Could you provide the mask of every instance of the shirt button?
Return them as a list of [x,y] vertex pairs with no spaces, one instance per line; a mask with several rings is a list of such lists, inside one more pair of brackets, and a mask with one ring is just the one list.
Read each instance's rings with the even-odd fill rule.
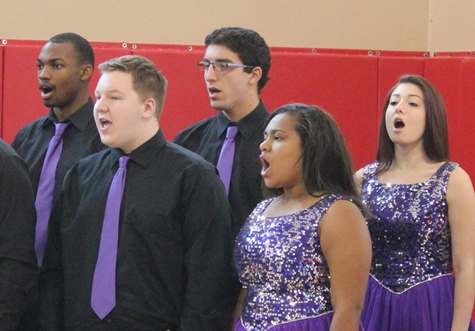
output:
[[111,318],[108,318],[107,321],[108,323],[112,323],[112,322]]

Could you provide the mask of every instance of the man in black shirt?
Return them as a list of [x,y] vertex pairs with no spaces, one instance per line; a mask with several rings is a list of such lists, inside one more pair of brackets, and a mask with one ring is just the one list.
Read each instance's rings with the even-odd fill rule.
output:
[[268,81],[268,75],[271,65],[271,56],[270,51],[263,38],[254,31],[237,27],[228,27],[215,30],[205,38],[206,51],[203,59],[197,66],[204,71],[204,76],[212,108],[218,110],[219,114],[195,124],[182,131],[175,137],[174,142],[198,154],[216,166],[226,136],[227,126],[236,124],[238,131],[235,140],[235,152],[228,196],[233,215],[233,237],[236,235],[253,209],[263,198],[261,190],[261,178],[260,173],[262,166],[259,159],[260,151],[259,146],[263,139],[264,124],[269,114],[259,96],[262,89]]
[[9,145],[0,139],[0,330],[24,330],[29,328],[24,324],[20,324],[21,318],[29,305],[37,296],[38,270],[34,247],[34,241],[36,218],[33,196],[33,192],[28,174],[26,165]]
[[[38,119],[21,128],[15,137],[12,146],[27,164],[34,194],[36,199],[43,166],[49,144],[55,132],[55,125],[59,123],[69,123],[62,137],[62,151],[56,167],[55,178],[51,180],[53,193],[47,204],[37,200],[36,208],[44,208],[47,212],[39,215],[44,215],[39,221],[44,224],[42,230],[36,230],[36,248],[39,266],[41,265],[44,248],[49,211],[58,194],[63,178],[72,165],[82,158],[105,148],[101,142],[93,118],[93,101],[88,92],[89,83],[94,67],[94,52],[88,41],[75,33],[62,33],[51,38],[43,47],[37,59],[39,89],[45,106],[50,107],[49,114]],[[36,305],[32,305],[30,313],[26,314],[30,324],[26,329],[33,331],[36,327]]]
[[[96,89],[95,120],[103,142],[110,148],[82,160],[72,167],[65,179],[62,190],[51,216],[50,238],[46,249],[44,269],[41,276],[42,300],[41,309],[42,325],[45,330],[169,330],[193,331],[226,330],[229,322],[229,313],[234,307],[229,291],[232,271],[231,260],[231,223],[230,209],[223,186],[213,166],[197,155],[165,140],[159,121],[165,96],[166,80],[150,61],[140,56],[124,56],[99,65],[102,74]],[[118,239],[115,272],[115,295],[112,307],[105,314],[97,312],[92,291],[96,277],[96,264],[104,235],[105,225],[106,204],[112,180],[124,158],[128,159],[118,224]]]
[[13,141],[12,146],[27,164],[35,196],[37,192],[44,161],[48,146],[55,132],[55,123],[70,123],[62,136],[63,143],[61,155],[57,164],[52,201],[56,200],[63,178],[72,165],[82,158],[105,148],[101,142],[93,118],[93,108],[94,104],[88,92],[89,83],[94,67],[94,55],[92,47],[87,40],[74,33],[64,33],[52,37],[43,47],[37,60],[39,89],[45,106],[50,107],[49,114],[38,119],[21,128]]

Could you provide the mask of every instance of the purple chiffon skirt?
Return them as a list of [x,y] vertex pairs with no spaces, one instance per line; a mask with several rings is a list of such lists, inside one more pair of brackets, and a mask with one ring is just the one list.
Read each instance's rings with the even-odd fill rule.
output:
[[[319,316],[318,317],[308,318],[276,325],[272,327],[266,330],[273,331],[329,331],[333,315],[333,311]],[[234,331],[250,331],[243,326],[241,319],[238,320],[235,326]],[[364,331],[362,324],[360,322],[360,331]],[[264,331],[263,329],[258,331]]]
[[[454,297],[454,287],[455,281],[453,275],[445,275],[419,284],[399,294],[390,291],[384,287],[374,278],[370,277],[368,285],[365,303],[365,307],[362,314],[362,321],[366,331],[450,331],[453,313]],[[467,330],[471,331],[475,331],[473,320]]]

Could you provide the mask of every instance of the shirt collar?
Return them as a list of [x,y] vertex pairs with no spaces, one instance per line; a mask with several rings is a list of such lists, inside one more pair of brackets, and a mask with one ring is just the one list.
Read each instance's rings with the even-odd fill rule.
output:
[[[235,124],[238,128],[239,131],[245,140],[250,139],[257,129],[263,132],[264,128],[263,129],[261,122],[269,116],[269,114],[262,100],[260,100],[258,106],[254,110],[239,121]],[[217,131],[218,137],[225,133],[230,123],[231,123],[223,113],[224,112],[219,112],[217,120]]]
[[[91,97],[89,97],[88,101],[76,111],[65,121],[70,123],[76,127],[81,131],[84,131],[87,125],[93,118],[93,114],[94,103]],[[46,125],[52,122],[54,123],[58,122],[55,114],[54,113],[53,108],[50,108],[49,112],[47,116],[42,124],[42,126]]]
[[[161,129],[151,138],[146,142],[127,155],[129,157],[129,161],[131,160],[145,169],[152,162],[155,157],[165,146],[167,142],[164,135],[162,130]],[[121,149],[117,148],[111,148],[110,166],[113,167],[118,161],[119,157],[126,155]]]

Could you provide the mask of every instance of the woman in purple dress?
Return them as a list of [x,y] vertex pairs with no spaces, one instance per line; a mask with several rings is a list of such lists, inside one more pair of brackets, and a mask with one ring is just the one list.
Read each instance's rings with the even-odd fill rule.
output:
[[[373,256],[371,272],[362,320],[367,331],[424,331],[475,330],[471,318],[475,289],[475,196],[469,176],[459,165],[448,160],[449,154],[446,111],[441,95],[433,85],[422,77],[415,75],[406,75],[392,88],[387,97],[381,122],[377,160],[357,172],[356,177],[362,189],[363,200],[373,215],[368,220],[373,248]],[[454,267],[455,277],[451,273]]]
[[235,261],[243,289],[238,307],[240,317],[236,323],[235,330],[260,331],[305,331],[334,330],[354,331],[360,329],[360,316],[363,305],[371,259],[371,243],[368,229],[361,211],[362,207],[353,178],[351,160],[336,122],[325,112],[315,107],[301,104],[290,104],[277,109],[271,114],[267,123],[261,148],[262,174],[267,190],[268,199],[258,204],[237,237],[235,248]]

